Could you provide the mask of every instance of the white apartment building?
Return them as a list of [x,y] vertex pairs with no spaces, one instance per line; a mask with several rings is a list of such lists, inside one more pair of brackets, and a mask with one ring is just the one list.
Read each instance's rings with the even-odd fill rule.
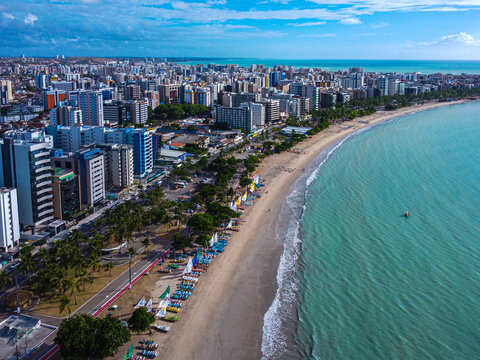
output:
[[18,192],[19,216],[19,222],[24,227],[32,227],[33,234],[37,225],[46,225],[49,221],[53,220],[53,200],[50,159],[50,143],[40,141],[16,140],[9,138],[0,139],[0,187],[16,188]]
[[6,251],[16,245],[17,245],[20,237],[20,231],[17,196],[17,189],[13,188],[0,188],[0,250]]

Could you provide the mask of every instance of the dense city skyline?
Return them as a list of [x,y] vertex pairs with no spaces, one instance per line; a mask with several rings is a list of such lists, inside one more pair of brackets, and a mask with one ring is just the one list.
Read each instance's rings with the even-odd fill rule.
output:
[[211,0],[203,3],[188,1],[107,1],[85,0],[77,2],[61,1],[23,1],[19,2],[0,0],[0,24],[3,34],[0,40],[0,56],[17,56],[22,53],[32,56],[53,56],[58,53],[68,56],[98,56],[243,57],[296,59],[480,59],[480,34],[475,22],[480,12],[480,0],[405,1],[392,3],[381,0],[322,0],[299,1],[292,0],[242,1]]

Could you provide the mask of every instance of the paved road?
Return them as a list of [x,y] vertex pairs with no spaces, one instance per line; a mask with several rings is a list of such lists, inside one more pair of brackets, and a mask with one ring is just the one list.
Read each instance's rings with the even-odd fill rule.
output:
[[[127,270],[111,282],[103,289],[78,309],[74,313],[87,313],[96,316],[102,312],[117,298],[126,291],[128,291],[129,277],[129,271]],[[152,264],[156,264],[165,253],[169,246],[159,245],[140,259],[137,263],[133,264],[131,269],[132,279],[132,283],[135,283]],[[50,358],[46,354],[54,348],[53,342],[56,334],[52,333],[46,340],[37,350],[26,358],[28,360],[36,360],[40,359],[45,360]],[[57,326],[59,325],[62,319],[46,316],[37,316],[46,323]],[[29,315],[36,316],[38,315],[26,313]]]

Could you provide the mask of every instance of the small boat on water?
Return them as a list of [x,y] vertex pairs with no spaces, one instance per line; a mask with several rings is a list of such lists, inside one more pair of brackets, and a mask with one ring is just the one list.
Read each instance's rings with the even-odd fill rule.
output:
[[409,217],[410,215],[409,211],[407,211],[402,215],[405,217]]

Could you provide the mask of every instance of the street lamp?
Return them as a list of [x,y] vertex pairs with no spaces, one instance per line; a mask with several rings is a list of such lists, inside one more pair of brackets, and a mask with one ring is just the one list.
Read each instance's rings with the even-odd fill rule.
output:
[[131,289],[131,255],[129,252],[129,289]]
[[16,291],[17,312],[17,315],[20,315],[20,310],[21,312],[20,306],[18,289],[18,285],[17,270],[17,262],[14,262],[13,255],[11,257],[14,268],[15,285]]

